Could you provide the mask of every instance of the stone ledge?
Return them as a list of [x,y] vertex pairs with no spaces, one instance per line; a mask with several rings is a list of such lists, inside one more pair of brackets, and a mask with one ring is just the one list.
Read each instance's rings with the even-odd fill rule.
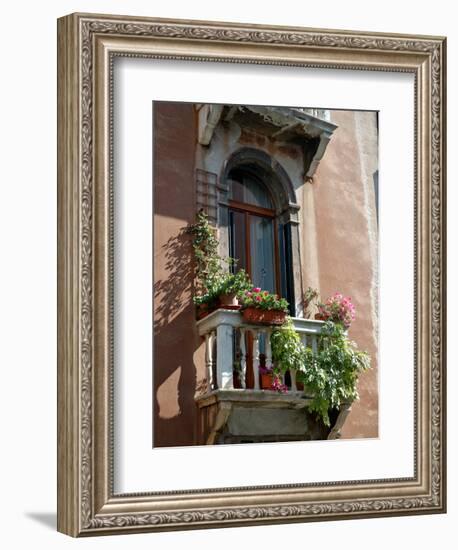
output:
[[195,397],[195,401],[200,408],[220,402],[226,402],[234,405],[251,407],[255,405],[259,407],[270,408],[290,408],[299,409],[304,408],[311,402],[311,398],[306,396],[300,391],[295,392],[279,393],[269,390],[239,389],[233,389],[229,390],[214,390],[205,394]]
[[203,419],[207,418],[209,423],[204,431],[207,435],[199,438],[200,442],[207,444],[238,443],[276,441],[284,441],[336,439],[340,437],[340,431],[351,408],[351,404],[343,404],[332,426],[327,427],[310,412],[307,408],[312,399],[301,392],[290,392],[283,394],[267,390],[241,389],[215,390],[195,397],[196,404],[199,409]]

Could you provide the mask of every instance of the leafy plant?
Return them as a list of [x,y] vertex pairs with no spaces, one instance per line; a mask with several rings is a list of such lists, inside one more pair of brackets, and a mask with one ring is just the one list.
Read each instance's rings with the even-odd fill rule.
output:
[[225,294],[233,294],[239,297],[243,295],[243,293],[249,290],[252,286],[251,280],[245,270],[241,269],[235,273],[231,273],[227,272],[222,275],[217,288],[218,295]]
[[211,300],[220,281],[222,272],[222,263],[223,259],[218,253],[218,248],[219,244],[216,235],[216,229],[210,225],[207,215],[203,212],[199,212],[197,216],[197,220],[195,224],[191,225],[188,229],[193,238],[192,244],[194,253],[195,265],[195,288],[194,301],[196,304],[207,303]]
[[218,297],[223,294],[234,294],[238,296],[252,287],[248,274],[242,269],[234,273],[229,271],[230,266],[234,266],[236,262],[233,258],[220,256],[218,252],[219,242],[216,235],[216,229],[209,223],[207,215],[202,211],[197,214],[197,222],[188,228],[189,233],[194,237],[192,242],[195,261],[195,290],[193,300],[196,305],[211,304],[215,303]]
[[370,367],[370,357],[366,352],[358,350],[356,344],[349,339],[343,326],[339,323],[327,321],[320,336],[318,349],[315,353],[310,347],[305,348],[305,359],[303,368],[298,371],[298,380],[302,381],[313,396],[309,408],[320,416],[326,425],[330,425],[329,413],[331,409],[339,408],[344,402],[351,402],[358,398],[357,383],[358,375]]
[[306,348],[302,343],[299,335],[296,331],[291,318],[287,318],[286,322],[280,327],[273,330],[270,339],[272,354],[272,359],[275,366],[275,369],[283,373],[287,371],[303,369],[305,362]]
[[370,357],[366,352],[358,350],[356,344],[349,339],[342,324],[327,321],[318,340],[318,345],[316,351],[302,343],[299,335],[295,330],[292,320],[288,318],[287,322],[281,327],[274,330],[271,335],[272,357],[274,365],[273,372],[282,373],[289,371],[296,371],[297,380],[303,383],[306,390],[313,397],[308,408],[318,414],[326,425],[330,426],[329,411],[338,408],[345,402],[351,402],[358,398],[357,381],[360,373],[370,368]]
[[278,310],[288,312],[289,303],[284,298],[280,298],[277,294],[273,294],[258,287],[256,287],[246,291],[239,297],[243,307],[252,307],[265,310]]

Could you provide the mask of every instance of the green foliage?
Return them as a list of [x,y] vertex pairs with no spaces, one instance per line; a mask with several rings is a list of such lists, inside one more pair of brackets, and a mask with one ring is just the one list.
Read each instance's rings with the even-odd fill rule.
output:
[[214,293],[220,279],[222,269],[221,264],[222,259],[218,253],[218,241],[216,237],[216,230],[211,226],[205,213],[199,212],[196,223],[190,226],[188,230],[193,238],[192,245],[193,245],[195,264],[195,294],[194,299],[195,303],[208,303],[211,297]]
[[301,341],[299,334],[295,330],[294,325],[291,318],[287,318],[286,322],[280,327],[273,330],[271,336],[272,359],[276,370],[283,373],[289,370],[297,370],[303,368],[305,361],[305,348]]
[[339,408],[343,402],[351,402],[358,398],[357,385],[358,375],[370,367],[370,358],[367,353],[359,350],[354,342],[349,340],[344,328],[341,324],[328,321],[325,325],[319,341],[318,350],[314,353],[311,348],[306,348],[304,368],[298,372],[298,380],[302,381],[313,396],[309,408],[320,416],[325,424],[329,426],[329,410]]
[[218,290],[218,295],[225,294],[233,294],[239,297],[245,292],[252,287],[251,281],[248,275],[245,270],[241,269],[234,274],[227,272],[222,274]]
[[351,402],[358,398],[357,385],[358,375],[370,367],[370,359],[367,353],[359,350],[354,342],[349,339],[342,324],[329,321],[324,325],[322,334],[318,339],[317,349],[314,353],[313,348],[304,346],[290,318],[285,325],[273,331],[271,336],[272,356],[276,370],[280,372],[295,370],[297,380],[303,383],[307,393],[313,398],[308,408],[318,414],[326,425],[330,426],[329,411],[338,408],[345,402]]
[[207,215],[203,212],[198,212],[196,224],[191,225],[188,229],[193,238],[192,242],[195,261],[195,291],[193,299],[196,305],[215,303],[219,295],[226,294],[234,294],[238,296],[253,286],[245,270],[240,270],[236,273],[231,273],[228,268],[237,261],[228,257],[223,257],[218,254],[219,243],[216,234],[216,229],[209,223]]

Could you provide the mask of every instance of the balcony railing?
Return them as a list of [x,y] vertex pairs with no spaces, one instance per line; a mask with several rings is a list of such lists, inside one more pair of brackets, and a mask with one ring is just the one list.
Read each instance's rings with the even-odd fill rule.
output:
[[297,109],[316,118],[329,122],[330,120],[330,111],[326,109],[308,108],[299,108]]
[[[199,321],[197,325],[199,334],[205,338],[205,351],[206,373],[209,392],[216,389],[223,390],[234,390],[234,374],[237,370],[239,383],[241,390],[247,388],[247,367],[252,368],[253,389],[260,390],[260,368],[263,364],[269,367],[272,363],[272,354],[270,340],[273,327],[262,325],[245,324],[240,311],[218,309]],[[293,318],[293,324],[303,343],[316,351],[318,339],[324,325],[323,321]],[[288,392],[297,392],[295,372],[291,371],[288,376],[283,375],[282,383],[286,385]]]

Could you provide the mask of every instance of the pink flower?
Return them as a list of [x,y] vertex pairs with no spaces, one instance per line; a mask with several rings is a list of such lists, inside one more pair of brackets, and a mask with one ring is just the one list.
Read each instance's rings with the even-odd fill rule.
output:
[[255,298],[258,302],[262,300],[262,297],[260,295],[256,295],[258,296],[255,296]]
[[344,297],[341,293],[337,292],[327,299],[325,303],[318,306],[319,313],[321,314],[324,319],[330,319],[335,322],[341,322],[347,329],[351,324],[351,323],[355,318],[355,307],[349,296]]
[[261,288],[259,287],[254,287],[252,290],[252,292],[259,293],[261,290]]
[[286,385],[282,384],[280,379],[277,375],[273,380],[271,385],[271,389],[280,393],[285,393],[289,390],[288,389]]

